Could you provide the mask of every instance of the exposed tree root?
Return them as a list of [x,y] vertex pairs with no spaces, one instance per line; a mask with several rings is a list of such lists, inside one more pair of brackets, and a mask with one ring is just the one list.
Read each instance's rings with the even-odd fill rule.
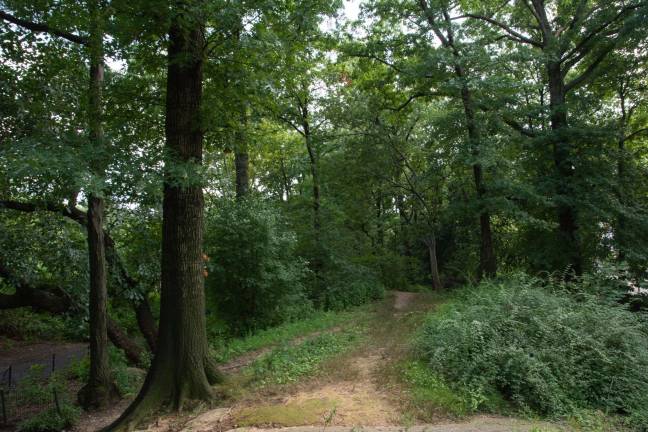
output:
[[177,358],[172,357],[168,361],[162,360],[154,362],[137,397],[118,419],[102,431],[107,432],[114,432],[131,431],[150,417],[166,411],[174,411],[181,412],[186,405],[196,401],[211,402],[215,396],[211,386],[222,381],[222,376],[214,366],[214,362],[208,358],[203,359],[203,367],[181,367],[176,363]]

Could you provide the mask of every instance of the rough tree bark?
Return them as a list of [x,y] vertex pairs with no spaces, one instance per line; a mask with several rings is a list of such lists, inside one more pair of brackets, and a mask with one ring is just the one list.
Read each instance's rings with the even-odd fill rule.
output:
[[[78,393],[79,402],[86,409],[98,409],[108,405],[119,395],[112,378],[108,355],[106,254],[103,233],[104,200],[102,191],[91,191],[88,196],[87,235],[90,276],[89,310],[90,371],[88,381]],[[88,113],[90,141],[97,155],[90,165],[94,174],[99,177],[103,177],[105,168],[103,160],[105,153],[102,122],[102,90],[104,78],[102,16],[98,0],[89,1],[90,11],[90,34],[88,46],[90,57],[89,109]]]
[[[122,430],[130,428],[148,414],[165,406],[180,410],[188,400],[208,400],[212,398],[211,384],[218,382],[219,375],[208,355],[206,332],[202,249],[203,227],[203,195],[200,178],[180,179],[173,177],[173,171],[167,169],[164,176],[161,308],[158,348],[140,393],[127,410],[106,430]],[[196,15],[201,10],[199,1],[186,0],[175,3],[169,34],[166,115],[166,131],[167,167],[177,163],[195,167],[195,176],[199,177],[199,166],[202,161],[202,148],[203,134],[200,123],[202,87],[202,72],[204,49],[204,27],[202,18]]]

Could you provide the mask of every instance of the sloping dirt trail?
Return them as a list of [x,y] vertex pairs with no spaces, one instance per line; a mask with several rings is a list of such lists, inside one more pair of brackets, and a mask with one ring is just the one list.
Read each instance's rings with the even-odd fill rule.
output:
[[337,357],[324,366],[323,373],[293,388],[271,395],[264,395],[256,399],[241,401],[230,407],[209,411],[195,418],[179,430],[186,432],[265,432],[345,432],[349,431],[384,432],[410,431],[417,432],[466,432],[555,431],[560,429],[539,423],[492,416],[477,416],[462,422],[450,422],[446,419],[437,424],[419,424],[404,416],[403,408],[404,390],[397,385],[393,385],[385,376],[390,365],[404,356],[408,349],[409,335],[425,313],[435,306],[433,299],[425,294],[405,292],[393,292],[389,298],[376,310],[366,343],[349,353]]

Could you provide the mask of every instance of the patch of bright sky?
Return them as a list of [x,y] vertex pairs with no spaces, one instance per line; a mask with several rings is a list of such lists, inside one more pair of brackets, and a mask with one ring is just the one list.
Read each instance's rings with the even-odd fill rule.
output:
[[357,19],[359,15],[360,11],[360,6],[363,0],[344,0],[344,11],[345,19],[349,21],[353,21]]

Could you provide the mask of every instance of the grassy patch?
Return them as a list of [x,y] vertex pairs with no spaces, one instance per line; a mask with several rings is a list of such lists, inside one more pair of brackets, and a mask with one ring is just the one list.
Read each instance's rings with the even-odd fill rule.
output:
[[237,425],[241,427],[258,426],[279,426],[288,427],[315,424],[325,421],[335,411],[336,405],[335,401],[328,399],[310,399],[305,401],[283,404],[267,405],[245,408],[236,415],[237,421]]
[[212,341],[212,346],[216,353],[216,361],[223,363],[245,353],[261,349],[285,342],[312,333],[329,329],[366,316],[369,310],[367,305],[346,311],[327,311],[315,312],[310,318],[283,324],[279,326],[263,330],[243,338],[233,339],[226,342],[220,341]]
[[353,327],[336,333],[324,333],[297,345],[285,345],[277,348],[268,354],[258,359],[250,365],[249,372],[252,376],[252,381],[261,386],[272,384],[286,384],[294,382],[305,376],[313,375],[324,361],[337,354],[342,353],[360,340],[365,328],[358,326]]

